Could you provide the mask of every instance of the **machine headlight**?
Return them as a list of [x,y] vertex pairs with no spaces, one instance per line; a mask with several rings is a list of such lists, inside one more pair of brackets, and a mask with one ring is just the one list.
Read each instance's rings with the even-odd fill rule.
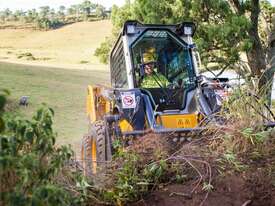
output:
[[193,28],[189,26],[184,26],[183,31],[184,29],[184,35],[189,36],[191,36],[193,33]]
[[135,32],[135,26],[133,25],[127,25],[127,34],[134,34]]

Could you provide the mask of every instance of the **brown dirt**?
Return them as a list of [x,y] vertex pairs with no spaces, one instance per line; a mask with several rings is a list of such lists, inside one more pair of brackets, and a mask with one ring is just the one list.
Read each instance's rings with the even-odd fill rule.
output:
[[[222,175],[218,172],[216,159],[215,155],[210,153],[205,146],[206,142],[199,142],[196,144],[186,142],[182,145],[180,151],[177,155],[188,158],[190,154],[198,160],[204,161],[211,165],[212,171],[212,181],[211,183],[214,189],[207,194],[207,191],[203,190],[203,182],[207,182],[209,178],[206,167],[207,165],[194,161],[192,163],[201,173],[203,177],[202,178],[199,186],[193,192],[191,192],[195,187],[199,179],[199,175],[193,170],[193,178],[189,179],[183,184],[177,184],[173,183],[165,186],[162,185],[158,190],[146,195],[142,200],[130,205],[141,206],[198,206],[202,205],[207,206],[275,206],[275,190],[274,181],[272,184],[272,172],[268,172],[265,168],[272,168],[272,164],[275,164],[274,158],[267,158],[263,157],[260,161],[253,161],[247,157],[244,160],[250,168],[242,172],[224,171]],[[136,139],[130,149],[135,151],[139,154],[144,157],[144,164],[157,159],[156,156],[157,151],[161,151],[166,156],[171,155],[172,147],[176,147],[165,139],[153,134],[148,134],[147,136]],[[274,147],[271,145],[273,149],[274,152]]]
[[221,206],[219,205],[228,206],[275,206],[275,191],[271,184],[267,180],[265,176],[256,174],[250,173],[242,175],[235,174],[233,175],[229,175],[225,177],[221,177],[213,182],[214,190],[206,197],[207,192],[203,191],[201,187],[190,196],[190,192],[194,186],[191,181],[183,185],[181,184],[173,184],[166,187],[160,190],[154,192],[150,194],[146,197],[133,205],[138,206],[184,206],[197,206],[201,205],[208,206]]
[[126,149],[129,151],[133,151],[142,158],[142,164],[146,164],[150,162],[166,156],[170,153],[171,148],[166,138],[160,138],[162,137],[156,134],[150,133],[148,134],[133,140],[131,145]]

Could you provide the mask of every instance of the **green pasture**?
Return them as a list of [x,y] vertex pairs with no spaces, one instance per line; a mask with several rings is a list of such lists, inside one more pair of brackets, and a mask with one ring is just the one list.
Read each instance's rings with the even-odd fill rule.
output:
[[[78,148],[80,145],[82,135],[87,131],[87,118],[85,114],[85,109],[86,89],[88,84],[108,84],[109,80],[109,75],[107,71],[76,70],[44,67],[30,66],[6,63],[0,63],[0,88],[8,89],[11,93],[8,103],[20,113],[31,117],[38,108],[44,103],[55,110],[54,126],[55,130],[58,134],[57,142],[61,144],[68,143],[72,144],[74,148]],[[17,105],[21,96],[29,96],[29,105],[26,107]]]

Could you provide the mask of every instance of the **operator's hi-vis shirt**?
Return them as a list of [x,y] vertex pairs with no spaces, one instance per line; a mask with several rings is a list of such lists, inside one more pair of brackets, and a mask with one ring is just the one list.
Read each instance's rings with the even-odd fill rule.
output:
[[142,79],[141,87],[144,88],[160,88],[161,86],[163,87],[167,87],[169,83],[169,82],[165,76],[159,73],[155,73],[150,75],[145,76],[143,80]]

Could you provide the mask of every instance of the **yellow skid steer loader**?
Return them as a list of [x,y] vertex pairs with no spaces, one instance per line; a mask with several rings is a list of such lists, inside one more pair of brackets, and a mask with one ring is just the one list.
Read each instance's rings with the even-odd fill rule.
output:
[[[219,96],[215,94],[213,87],[209,86],[207,79],[198,74],[198,67],[199,59],[192,39],[196,28],[194,23],[190,22],[184,22],[180,24],[169,25],[142,24],[137,21],[126,21],[122,30],[110,54],[111,89],[96,85],[88,85],[87,106],[87,113],[89,121],[89,130],[82,140],[82,147],[81,156],[85,175],[98,173],[101,167],[111,160],[113,152],[112,142],[120,138],[127,141],[127,138],[139,137],[149,132],[161,134],[173,133],[174,136],[181,136],[191,132],[199,132],[202,130],[201,123],[202,119],[210,117],[221,109],[221,100]],[[221,86],[221,83],[216,83],[215,87]]]

